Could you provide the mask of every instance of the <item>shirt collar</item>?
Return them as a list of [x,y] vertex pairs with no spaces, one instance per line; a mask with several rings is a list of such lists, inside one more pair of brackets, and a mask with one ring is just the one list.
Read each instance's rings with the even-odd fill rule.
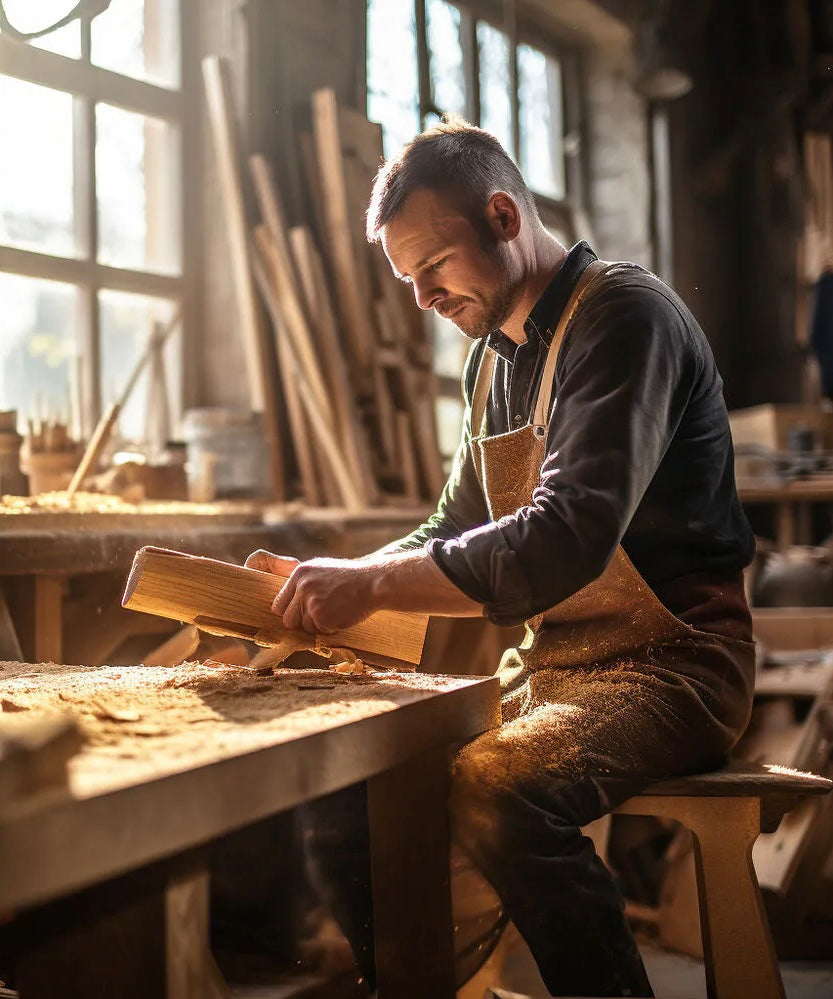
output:
[[[533,343],[538,340],[548,347],[551,343],[554,330],[576,284],[588,264],[598,258],[586,241],[581,240],[572,248],[531,311],[524,325],[528,343]],[[488,335],[487,343],[494,351],[511,363],[514,359],[517,345],[499,329]]]

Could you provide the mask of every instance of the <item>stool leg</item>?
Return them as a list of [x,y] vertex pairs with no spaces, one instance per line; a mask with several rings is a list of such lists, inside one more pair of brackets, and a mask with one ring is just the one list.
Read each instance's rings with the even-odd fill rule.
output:
[[752,848],[760,830],[760,801],[756,798],[679,799],[675,801],[674,816],[693,832],[708,996],[715,999],[786,999],[769,927],[752,861]]

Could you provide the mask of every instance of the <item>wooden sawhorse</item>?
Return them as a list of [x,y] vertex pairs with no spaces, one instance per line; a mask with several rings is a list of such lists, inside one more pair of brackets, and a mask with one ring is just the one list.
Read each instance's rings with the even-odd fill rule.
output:
[[708,999],[786,999],[773,943],[752,861],[752,847],[760,832],[774,832],[784,814],[792,809],[803,796],[827,794],[833,787],[833,781],[820,776],[739,761],[715,772],[678,778],[652,785],[617,808],[616,813],[655,816],[675,820],[691,831],[693,839]]

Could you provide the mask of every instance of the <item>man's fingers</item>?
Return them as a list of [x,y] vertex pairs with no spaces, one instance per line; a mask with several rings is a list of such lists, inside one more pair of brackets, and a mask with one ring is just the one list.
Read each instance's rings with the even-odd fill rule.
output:
[[[283,586],[275,598],[271,606],[271,611],[278,616],[285,616],[296,591],[296,586],[290,578]],[[291,627],[287,623],[286,627]]]
[[275,554],[261,549],[250,554],[245,561],[245,567],[261,571],[268,572],[281,576],[289,576],[300,561],[292,556]]

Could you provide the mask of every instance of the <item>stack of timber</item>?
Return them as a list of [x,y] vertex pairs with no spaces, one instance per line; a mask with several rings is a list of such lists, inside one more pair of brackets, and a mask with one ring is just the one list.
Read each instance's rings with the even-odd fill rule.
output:
[[[311,131],[298,135],[297,148],[284,154],[299,157],[307,190],[289,220],[270,162],[261,154],[251,156],[244,171],[233,125],[225,67],[218,57],[208,57],[203,66],[233,261],[232,269],[250,373],[270,430],[276,499],[299,499],[311,506],[340,507],[355,511],[391,504],[418,507],[437,499],[444,483],[435,419],[436,386],[431,347],[423,319],[408,289],[395,278],[380,248],[365,242],[364,221],[373,179],[382,161],[382,128],[358,112],[338,106],[333,90],[321,89],[311,96]],[[248,179],[259,219],[251,228],[245,212]]]

